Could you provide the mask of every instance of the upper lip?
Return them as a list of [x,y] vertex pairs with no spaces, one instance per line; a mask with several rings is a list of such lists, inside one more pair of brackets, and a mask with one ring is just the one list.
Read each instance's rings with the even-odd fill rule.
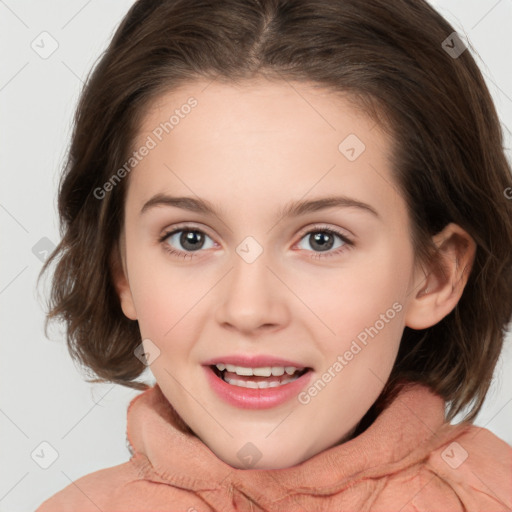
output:
[[268,355],[227,355],[213,358],[204,362],[203,365],[210,366],[222,363],[249,368],[268,367],[294,367],[299,369],[308,368],[308,366],[295,361],[289,360]]

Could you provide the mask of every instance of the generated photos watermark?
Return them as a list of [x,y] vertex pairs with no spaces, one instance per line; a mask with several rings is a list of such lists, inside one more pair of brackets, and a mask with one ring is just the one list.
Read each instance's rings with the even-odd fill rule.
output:
[[119,169],[100,187],[94,189],[93,194],[95,198],[101,200],[119,184],[153,149],[157,147],[158,143],[162,141],[165,135],[169,134],[198,104],[198,100],[191,96],[185,103],[175,110],[168,120],[161,123],[148,135],[145,141]]
[[332,381],[362,350],[368,344],[369,338],[373,339],[403,308],[402,304],[395,302],[385,313],[381,314],[378,320],[376,320],[373,326],[367,327],[357,335],[356,339],[352,340],[350,347],[342,355],[338,355],[333,364],[306,390],[298,394],[298,400],[301,404],[306,405],[326,387],[328,383]]

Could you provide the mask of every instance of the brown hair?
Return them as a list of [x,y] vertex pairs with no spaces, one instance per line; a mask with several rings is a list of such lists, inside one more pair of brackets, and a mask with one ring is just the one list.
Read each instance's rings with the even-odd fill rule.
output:
[[231,83],[262,76],[271,79],[300,81],[319,85],[354,98],[363,109],[394,136],[393,170],[398,187],[406,201],[412,222],[412,242],[418,262],[436,266],[436,248],[430,237],[452,221],[470,233],[477,245],[473,267],[461,299],[452,312],[435,325],[422,331],[405,328],[395,366],[381,397],[389,396],[401,380],[407,379],[426,384],[450,403],[448,420],[472,402],[467,421],[475,418],[487,393],[512,311],[512,203],[503,193],[511,184],[511,171],[504,153],[501,127],[489,91],[469,50],[454,58],[441,45],[454,31],[453,27],[424,0],[166,0],[139,0],[131,7],[84,87],[76,113],[70,150],[60,184],[58,203],[62,239],[40,273],[56,260],[45,332],[50,319],[62,318],[66,324],[68,349],[74,359],[93,371],[98,381],[110,381],[142,390],[148,386],[135,380],[146,367],[133,353],[142,340],[137,322],[124,317],[112,278],[112,266],[119,263],[118,241],[123,222],[123,207],[128,178],[124,179],[100,200],[94,194],[126,161],[147,105],[160,94],[197,79],[214,79]]

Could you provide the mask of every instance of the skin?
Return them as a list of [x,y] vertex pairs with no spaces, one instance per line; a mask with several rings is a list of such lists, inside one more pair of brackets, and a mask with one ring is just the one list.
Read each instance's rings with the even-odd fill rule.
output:
[[[140,128],[135,146],[139,147],[156,128],[193,95],[199,104],[130,172],[120,244],[121,270],[115,271],[115,282],[125,316],[139,322],[142,339],[149,339],[161,352],[149,367],[165,396],[197,436],[223,461],[236,468],[246,467],[236,454],[249,441],[263,454],[253,469],[290,467],[350,438],[352,432],[379,395],[393,367],[404,327],[422,329],[437,323],[455,307],[463,291],[475,251],[474,240],[454,223],[435,237],[449,272],[439,277],[415,264],[406,205],[393,181],[388,161],[392,140],[344,96],[306,85],[259,80],[236,85],[198,81],[164,95],[152,104]],[[240,409],[221,401],[209,386],[200,363],[214,357],[229,354],[267,354],[294,360],[314,368],[313,383],[349,349],[353,340],[397,303],[402,307],[307,405],[293,399],[277,407],[261,410]],[[283,219],[278,212],[291,201],[314,199],[332,195],[345,195],[371,205],[380,217],[355,207],[331,208]],[[215,216],[169,206],[156,206],[140,214],[142,206],[157,193],[206,199],[218,209]],[[185,259],[167,254],[166,245],[186,254],[188,248],[180,244],[181,232],[160,242],[159,237],[185,223],[207,235]],[[350,134],[355,134],[367,148],[352,162],[337,147]],[[336,236],[325,252],[312,239],[324,227],[338,230],[355,244],[350,246]],[[235,249],[251,235],[264,251],[250,264],[238,255]]]

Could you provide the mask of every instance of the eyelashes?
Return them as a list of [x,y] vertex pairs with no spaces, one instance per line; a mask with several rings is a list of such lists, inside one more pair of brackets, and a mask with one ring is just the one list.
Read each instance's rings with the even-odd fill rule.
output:
[[[179,244],[188,243],[198,239],[200,242],[207,239],[211,239],[207,233],[197,227],[186,225],[168,231],[159,238],[164,250],[173,257],[190,260],[200,257],[197,253],[203,252],[204,247],[194,250],[177,250],[166,241],[178,234],[192,234],[194,236],[178,237]],[[327,235],[327,244],[337,239],[341,240],[343,244],[334,250],[318,251],[305,250],[312,253],[309,257],[316,259],[321,259],[339,255],[344,252],[354,247],[354,242],[341,232],[331,227],[323,226],[316,226],[301,234],[299,243],[304,239],[318,243],[325,240],[325,236],[311,238],[311,235]],[[211,245],[215,246],[215,242]]]
[[[173,256],[179,257],[183,259],[192,259],[197,257],[194,253],[198,252],[202,252],[201,249],[194,251],[186,251],[176,250],[165,241],[179,233],[193,233],[201,236],[210,238],[205,232],[199,229],[192,226],[184,226],[177,229],[175,229],[164,234],[159,240],[163,245],[164,250]],[[180,244],[181,242],[181,237],[180,238]]]
[[[335,250],[321,251],[317,252],[313,251],[307,251],[312,253],[310,256],[311,258],[320,259],[339,255],[347,250],[351,249],[354,245],[353,241],[339,231],[335,229],[327,227],[316,227],[309,230],[301,236],[300,240],[306,239],[310,240],[312,234],[326,234],[333,239],[338,238],[344,243]],[[317,241],[315,238],[315,244]]]

